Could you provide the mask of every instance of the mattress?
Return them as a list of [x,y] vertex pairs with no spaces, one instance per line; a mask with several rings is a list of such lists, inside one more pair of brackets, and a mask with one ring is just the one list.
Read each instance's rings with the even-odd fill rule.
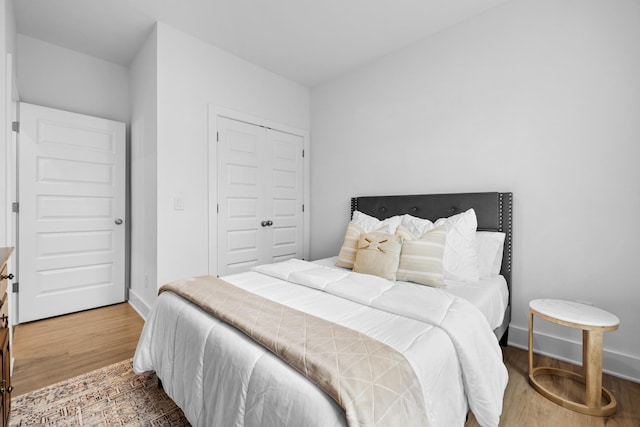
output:
[[[262,272],[253,271],[224,277],[229,283],[262,296],[364,333],[402,353],[412,366],[421,384],[430,427],[463,426],[470,406],[482,426],[497,426],[507,377],[498,345],[484,316],[467,301],[437,289],[420,287],[421,298],[407,298],[417,285],[401,282],[396,284],[372,276],[350,273],[345,282],[320,286],[314,281],[303,284],[282,279],[293,274],[284,268],[291,261],[263,268]],[[146,322],[134,359],[134,372],[155,371],[169,396],[181,407],[193,426],[227,425],[250,426],[345,426],[344,411],[327,395],[275,356],[238,331],[212,317],[193,304],[168,291],[160,295]],[[433,307],[432,319],[423,319],[421,312],[427,304]],[[326,275],[343,277],[345,272],[326,267]],[[387,293],[387,300],[380,302],[379,296]],[[301,260],[297,264],[308,268]],[[400,305],[399,313],[393,306]],[[315,265],[331,262],[324,260]]]

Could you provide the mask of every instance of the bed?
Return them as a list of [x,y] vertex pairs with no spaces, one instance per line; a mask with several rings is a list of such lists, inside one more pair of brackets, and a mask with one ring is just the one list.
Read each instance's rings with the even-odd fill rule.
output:
[[389,196],[355,197],[351,199],[351,213],[358,211],[382,219],[395,215],[409,214],[434,221],[439,218],[448,217],[473,208],[476,214],[478,231],[501,232],[505,235],[500,274],[506,282],[508,293],[505,310],[501,323],[493,330],[500,341],[501,345],[506,346],[508,337],[508,327],[511,317],[512,247],[513,215],[513,193],[486,192],[484,193],[467,193],[401,196]]
[[[410,418],[406,425],[463,426],[470,409],[482,426],[498,426],[507,377],[497,339],[505,340],[510,315],[512,204],[512,193],[467,193],[439,195],[364,197],[352,198],[351,211],[381,220],[395,216],[408,215],[433,221],[474,210],[479,231],[505,233],[500,274],[474,283],[447,280],[447,288],[424,286],[406,281],[393,281],[336,267],[336,257],[310,262],[295,260],[257,267],[252,271],[224,277],[224,281],[253,296],[275,301],[286,307],[366,336],[400,354],[411,368],[419,388],[424,418]],[[290,361],[286,362],[238,329],[213,316],[205,309],[173,291],[161,292],[147,319],[134,358],[134,372],[141,373],[155,371],[166,392],[181,408],[192,425],[213,426],[241,425],[248,426],[333,426],[356,425],[349,411],[315,379],[301,374]],[[374,425],[393,425],[393,419],[385,413]],[[483,295],[484,287],[494,289],[492,298]]]

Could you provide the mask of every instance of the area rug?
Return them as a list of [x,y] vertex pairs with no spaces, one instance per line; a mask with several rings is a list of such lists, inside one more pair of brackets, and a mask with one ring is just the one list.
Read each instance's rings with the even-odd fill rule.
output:
[[47,426],[190,426],[182,412],[158,385],[157,378],[154,374],[140,376],[133,373],[131,359],[52,385],[12,398],[9,426],[32,426],[36,425]]

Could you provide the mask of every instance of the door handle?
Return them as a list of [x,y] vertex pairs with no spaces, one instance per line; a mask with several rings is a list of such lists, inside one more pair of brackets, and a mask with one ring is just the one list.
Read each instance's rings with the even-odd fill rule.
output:
[[262,227],[272,226],[273,225],[273,221],[269,220],[265,220],[267,221],[262,221],[261,224]]
[[123,220],[119,218],[114,221],[116,225],[121,225],[123,222]]

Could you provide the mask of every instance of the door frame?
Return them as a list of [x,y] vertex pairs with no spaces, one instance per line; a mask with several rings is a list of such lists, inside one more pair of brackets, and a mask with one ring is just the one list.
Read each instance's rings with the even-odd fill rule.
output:
[[13,130],[12,122],[19,122],[18,106],[20,102],[14,72],[14,57],[13,53],[6,53],[6,78],[5,82],[6,106],[6,116],[5,121],[6,125],[5,156],[5,176],[0,179],[0,191],[4,191],[6,204],[4,214],[4,223],[0,225],[5,228],[6,236],[6,246],[14,246],[14,252],[7,265],[9,272],[14,272],[14,279],[9,282],[7,290],[8,297],[9,317],[8,321],[10,341],[12,344],[13,332],[13,327],[17,322],[18,317],[17,304],[17,293],[13,292],[13,284],[19,282],[19,273],[17,269],[18,223],[18,216],[13,207],[13,203],[18,202],[17,180],[18,174],[17,141],[17,132]]
[[222,117],[264,127],[299,136],[303,138],[303,148],[304,152],[303,165],[303,203],[305,208],[303,214],[303,249],[304,259],[309,260],[310,245],[310,150],[309,131],[282,124],[247,113],[233,110],[209,103],[208,110],[208,184],[208,246],[209,250],[208,265],[208,273],[217,277],[218,267],[217,238],[218,223],[217,206],[218,202],[217,185],[217,149],[218,117]]

